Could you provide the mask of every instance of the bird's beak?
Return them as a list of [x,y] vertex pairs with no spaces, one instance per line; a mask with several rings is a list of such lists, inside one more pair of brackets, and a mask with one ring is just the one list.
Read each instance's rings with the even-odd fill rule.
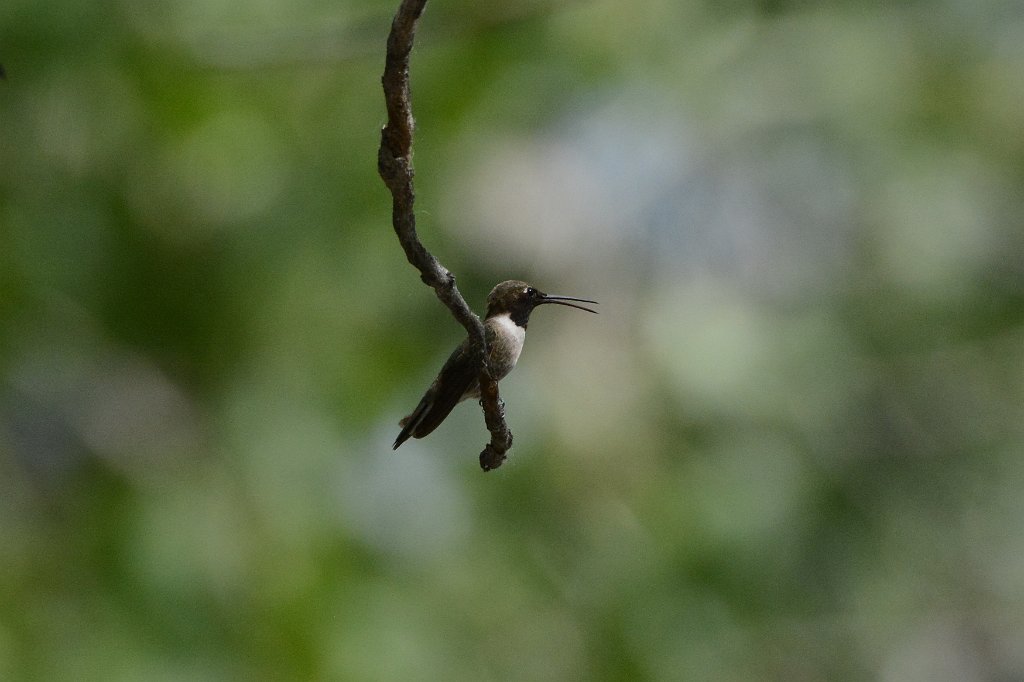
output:
[[597,314],[597,311],[589,308],[571,303],[569,301],[583,302],[584,303],[599,304],[595,301],[586,299],[564,296],[549,295],[545,294],[541,300],[535,305],[546,304],[557,304],[575,308]]

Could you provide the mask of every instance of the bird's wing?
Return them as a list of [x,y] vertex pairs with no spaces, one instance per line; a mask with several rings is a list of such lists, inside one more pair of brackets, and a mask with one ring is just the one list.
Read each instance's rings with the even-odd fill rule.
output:
[[[445,419],[455,406],[473,386],[478,379],[479,368],[467,358],[469,339],[454,350],[442,368],[439,375],[428,389],[413,412],[399,423],[403,427],[392,448],[396,449],[410,437],[421,438],[429,434]],[[444,392],[439,390],[443,384]]]

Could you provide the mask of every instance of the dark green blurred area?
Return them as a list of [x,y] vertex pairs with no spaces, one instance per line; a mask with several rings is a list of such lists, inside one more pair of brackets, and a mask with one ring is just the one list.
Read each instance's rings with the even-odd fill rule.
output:
[[549,292],[601,300],[599,318],[561,308],[537,311],[520,367],[501,385],[516,443],[504,467],[484,475],[475,458],[488,438],[478,408],[463,404],[434,435],[390,452],[397,420],[411,408],[462,333],[406,261],[390,228],[390,198],[376,174],[384,42],[395,2],[261,2],[254,5],[193,0],[129,3],[7,0],[0,12],[0,370],[0,680],[1019,680],[1024,672],[1024,6],[997,0],[919,3],[459,2],[428,5],[412,60],[419,232],[478,310],[494,282],[521,277]]

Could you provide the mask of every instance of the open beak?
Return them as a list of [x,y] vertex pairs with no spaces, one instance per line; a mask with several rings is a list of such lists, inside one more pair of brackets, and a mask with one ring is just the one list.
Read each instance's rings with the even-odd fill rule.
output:
[[598,304],[598,302],[591,300],[579,298],[564,296],[549,295],[545,294],[541,300],[536,305],[545,304],[557,304],[575,308],[597,314],[597,311],[589,308],[571,303],[569,301],[583,302],[584,303]]

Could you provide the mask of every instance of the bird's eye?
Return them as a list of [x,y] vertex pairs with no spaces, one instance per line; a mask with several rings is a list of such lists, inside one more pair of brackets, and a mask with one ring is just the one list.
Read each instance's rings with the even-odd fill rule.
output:
[[537,292],[536,288],[531,287],[527,287],[525,291],[526,294],[531,297],[536,296]]

